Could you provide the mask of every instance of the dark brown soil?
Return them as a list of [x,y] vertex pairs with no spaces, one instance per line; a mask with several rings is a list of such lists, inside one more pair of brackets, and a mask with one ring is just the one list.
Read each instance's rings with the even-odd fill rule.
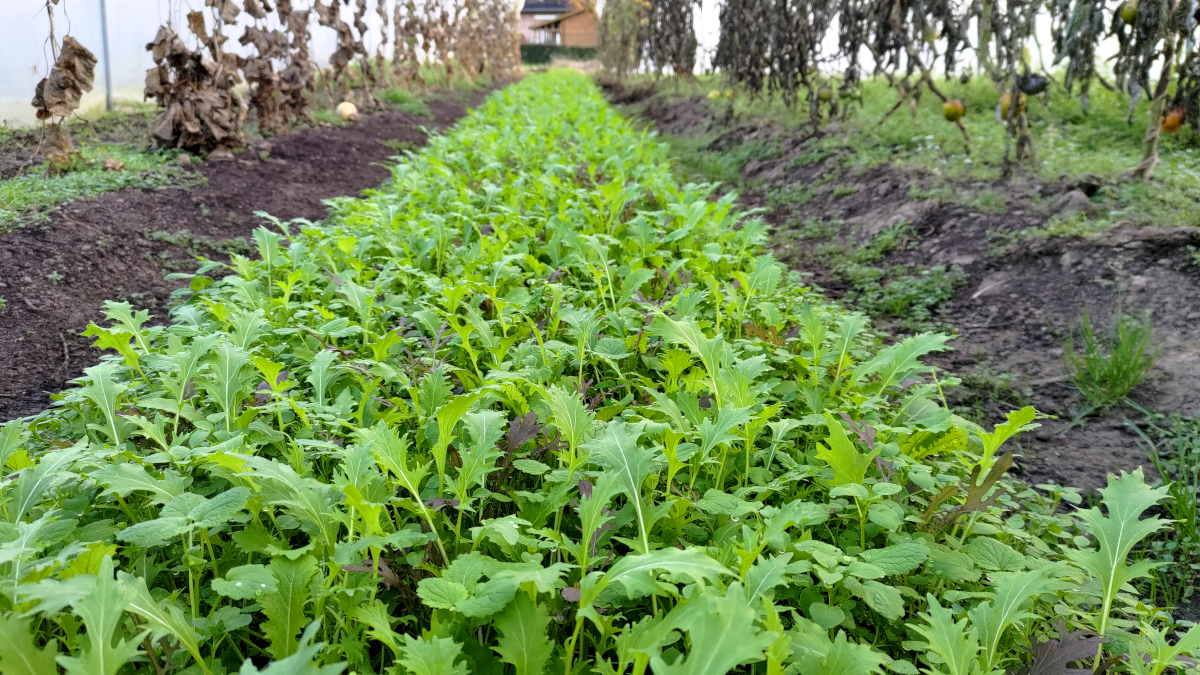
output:
[[[234,160],[205,162],[194,169],[208,180],[193,189],[124,190],[61,206],[50,214],[49,222],[0,235],[0,292],[8,306],[0,318],[0,341],[7,345],[0,357],[0,417],[7,419],[37,413],[49,405],[49,396],[97,361],[98,354],[80,334],[92,320],[101,320],[104,300],[125,300],[163,319],[171,293],[180,283],[163,279],[170,271],[195,269],[195,254],[216,259],[238,249],[248,250],[248,236],[262,221],[252,214],[260,210],[284,220],[295,218],[320,219],[327,214],[322,199],[355,194],[380,184],[390,175],[384,161],[398,152],[385,141],[423,145],[426,137],[419,127],[446,128],[466,113],[463,106],[451,100],[434,100],[429,104],[434,120],[392,110],[368,115],[348,128],[320,127],[303,130],[241,153]],[[479,103],[487,92],[480,91],[454,98],[470,106]]]
[[[797,237],[796,226],[806,218],[843,219],[834,242],[861,243],[900,218],[910,223],[912,233],[900,247],[874,264],[882,268],[900,264],[959,265],[969,278],[952,299],[941,306],[935,319],[957,336],[934,361],[965,381],[950,400],[982,423],[1002,422],[1004,413],[1028,404],[1059,419],[1044,420],[1042,428],[1020,439],[1017,471],[1031,484],[1050,482],[1090,489],[1104,486],[1107,474],[1149,463],[1126,420],[1142,416],[1126,405],[1090,417],[1068,430],[1068,422],[1086,405],[1070,384],[1062,361],[1063,341],[1086,307],[1098,324],[1108,326],[1119,300],[1127,310],[1149,311],[1154,321],[1154,343],[1162,347],[1156,367],[1130,398],[1153,411],[1200,412],[1200,328],[1200,272],[1186,246],[1200,243],[1200,228],[1139,228],[1121,226],[1093,238],[1003,238],[1004,234],[1045,224],[1056,197],[1081,185],[1071,180],[1049,186],[1021,179],[951,186],[959,190],[989,189],[1006,199],[1006,213],[989,213],[954,203],[910,198],[910,193],[945,185],[945,180],[915,171],[880,165],[861,174],[841,169],[836,157],[797,167],[792,161],[807,150],[807,134],[757,119],[726,128],[702,97],[680,101],[651,98],[637,110],[663,132],[696,135],[719,133],[711,149],[729,148],[756,140],[772,139],[777,156],[747,162],[742,168],[744,205],[769,208],[764,217],[773,228],[776,257],[811,276],[813,283],[835,298],[849,290],[848,284],[834,275],[816,249],[830,241]],[[772,188],[809,185],[824,181],[804,205],[769,205],[765,197]],[[902,327],[884,320],[875,326],[900,334]],[[844,185],[840,198],[833,189]]]

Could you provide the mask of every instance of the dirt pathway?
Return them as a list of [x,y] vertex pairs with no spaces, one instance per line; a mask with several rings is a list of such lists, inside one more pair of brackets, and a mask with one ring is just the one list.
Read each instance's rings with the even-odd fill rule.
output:
[[[751,187],[741,193],[747,207],[765,207],[776,256],[794,269],[810,274],[813,283],[835,298],[852,291],[849,283],[830,269],[822,245],[860,246],[886,227],[902,220],[910,224],[909,234],[889,253],[871,264],[888,270],[897,265],[960,267],[966,280],[932,317],[956,335],[949,351],[932,359],[965,382],[951,391],[951,403],[974,411],[979,421],[1002,422],[1004,413],[1027,404],[1056,417],[1022,439],[1016,471],[1032,484],[1050,482],[1087,489],[1103,487],[1107,474],[1149,464],[1126,420],[1141,417],[1128,407],[1118,407],[1070,429],[1067,422],[1084,404],[1068,381],[1062,358],[1063,342],[1086,308],[1101,327],[1111,325],[1114,309],[1120,301],[1126,311],[1149,312],[1154,321],[1154,344],[1162,348],[1156,367],[1130,397],[1149,410],[1200,414],[1200,315],[1200,270],[1188,246],[1200,244],[1200,228],[1118,228],[1091,238],[1036,238],[1007,236],[1044,225],[1071,198],[1083,208],[1088,200],[1070,192],[1095,190],[1095,176],[1046,185],[1020,180],[951,185],[949,194],[987,191],[1003,200],[1004,209],[964,206],[962,199],[921,199],[917,195],[946,192],[945,181],[919,171],[880,166],[859,174],[839,168],[837,154],[809,164],[797,159],[810,150],[804,135],[758,120],[727,129],[712,114],[702,97],[669,103],[655,97],[635,110],[664,132],[695,137],[716,132],[721,134],[709,149],[722,150],[769,139],[777,151],[770,157],[747,161],[740,175]],[[771,203],[768,194],[782,190],[808,190],[804,203]],[[806,236],[800,229],[805,221],[835,224],[820,237]],[[875,326],[903,334],[899,322],[876,318]]]
[[[446,129],[465,113],[465,107],[450,100],[435,100],[429,104],[434,120],[394,111],[374,113],[346,128],[320,127],[303,130],[239,154],[234,160],[205,162],[194,169],[207,177],[207,184],[191,189],[125,190],[105,194],[93,201],[79,201],[55,209],[47,223],[0,235],[0,293],[8,307],[0,317],[0,341],[7,346],[0,354],[0,418],[7,419],[36,413],[50,405],[50,395],[98,360],[90,339],[79,336],[91,320],[100,320],[104,300],[123,300],[163,318],[172,291],[181,284],[163,279],[170,271],[195,269],[195,255],[226,259],[231,251],[249,254],[249,235],[262,221],[253,212],[264,211],[283,220],[294,218],[320,219],[326,214],[323,199],[356,194],[381,183],[390,175],[384,164],[397,143],[421,146],[426,137],[419,127]],[[470,106],[478,104],[488,92],[478,91],[460,99]]]

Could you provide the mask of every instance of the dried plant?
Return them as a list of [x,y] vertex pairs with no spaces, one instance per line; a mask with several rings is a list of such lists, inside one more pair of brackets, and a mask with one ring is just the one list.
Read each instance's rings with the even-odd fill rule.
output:
[[170,26],[161,26],[154,40],[146,46],[157,66],[146,71],[145,96],[154,98],[162,110],[151,124],[150,133],[152,139],[157,145],[177,147],[195,151],[208,151],[241,145],[243,141],[241,129],[246,115],[246,106],[235,89],[242,60],[235,54],[222,51],[221,44],[226,40],[220,29],[228,16],[236,19],[237,7],[227,0],[209,0],[210,5],[218,8],[212,35],[206,33],[203,13],[193,12],[188,15],[189,26],[209,52],[191,51]]

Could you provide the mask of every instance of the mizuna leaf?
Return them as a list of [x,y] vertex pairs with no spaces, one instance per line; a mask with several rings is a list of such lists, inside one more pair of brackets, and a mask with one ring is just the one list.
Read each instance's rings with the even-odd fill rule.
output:
[[602,577],[605,584],[620,583],[625,589],[628,597],[634,597],[638,594],[661,594],[661,590],[654,582],[654,572],[666,572],[674,575],[685,574],[697,581],[712,582],[722,575],[731,574],[728,570],[718,562],[707,555],[703,549],[694,548],[684,549],[668,548],[641,555],[627,555],[614,564]]
[[398,661],[411,675],[469,675],[470,671],[465,663],[455,663],[463,648],[451,638],[440,638],[433,636],[426,638],[415,638],[409,635],[403,635],[402,657]]
[[928,613],[920,613],[923,624],[906,624],[912,629],[925,638],[927,650],[937,655],[941,660],[946,672],[950,675],[972,675],[975,671],[981,646],[973,631],[969,630],[967,617],[955,622],[952,610],[941,606],[935,596],[928,594],[927,599],[929,607]]
[[888,657],[872,649],[869,645],[849,642],[844,631],[839,630],[834,639],[830,639],[828,630],[813,622],[799,617],[789,634],[791,649],[794,655],[792,661],[799,675],[873,675],[884,672],[882,666],[890,661]]
[[509,606],[494,619],[493,625],[501,634],[494,649],[504,662],[514,666],[516,675],[542,675],[545,665],[553,651],[553,646],[547,636],[547,628],[550,618],[544,606],[535,606],[526,593],[518,593]]
[[105,487],[106,491],[124,497],[135,491],[146,491],[155,495],[151,503],[164,504],[181,494],[186,490],[190,481],[181,477],[173,471],[164,472],[164,479],[158,479],[151,476],[143,466],[133,463],[118,463],[105,465],[91,472],[89,476]]
[[823,413],[829,433],[826,443],[817,446],[817,456],[828,464],[834,472],[829,484],[833,486],[852,484],[861,485],[865,479],[866,471],[879,451],[873,450],[866,454],[859,453],[847,436],[840,422],[831,414]]
[[390,649],[394,658],[399,658],[402,652],[400,637],[392,627],[392,618],[387,608],[378,598],[369,603],[355,608],[350,614],[352,618],[363,623],[368,626],[367,634],[372,638],[382,643]]
[[687,655],[669,665],[658,656],[651,659],[654,673],[665,675],[725,675],[742,663],[762,661],[765,657],[764,651],[779,637],[775,633],[759,630],[755,624],[757,612],[747,602],[743,589],[738,583],[733,583],[726,591],[724,596],[718,596],[710,589],[698,591],[687,601],[679,604],[667,615],[666,622],[671,627],[688,633],[691,647]]
[[156,639],[160,635],[171,635],[192,657],[203,672],[212,674],[201,655],[199,640],[190,620],[178,606],[168,601],[162,603],[155,601],[148,588],[144,578],[134,576],[122,571],[118,573],[118,579],[128,598],[128,610],[138,615],[147,622],[155,634]]
[[115,580],[112,558],[105,558],[91,592],[81,600],[72,603],[72,609],[82,620],[87,629],[86,635],[80,638],[82,644],[78,656],[59,656],[57,660],[65,669],[69,675],[116,675],[123,665],[138,654],[142,633],[114,639],[130,599],[130,591]]
[[547,391],[549,404],[553,422],[571,450],[577,449],[592,437],[595,424],[594,418],[583,403],[581,395],[577,392],[572,392],[557,386],[551,386]]
[[299,641],[298,646],[290,656],[274,661],[262,670],[258,670],[248,658],[243,664],[237,675],[339,675],[347,664],[321,665],[315,662],[326,646],[324,643],[312,643],[320,626],[320,621],[314,621],[306,627]]
[[57,641],[51,640],[45,648],[36,647],[29,626],[29,621],[12,615],[0,616],[0,630],[4,635],[4,639],[0,641],[0,671],[6,675],[58,675],[59,671],[55,661],[57,653]]
[[1034,429],[1039,425],[1031,424],[1037,417],[1036,411],[1031,405],[1016,411],[1008,413],[1006,423],[997,425],[992,433],[980,433],[979,436],[983,446],[983,452],[981,458],[982,469],[990,468],[992,458],[1005,441],[1023,431]]
[[439,494],[442,486],[441,481],[445,474],[445,470],[447,450],[452,440],[453,429],[479,395],[476,391],[454,397],[447,402],[438,410],[436,415],[438,432],[438,439],[432,451],[439,477]]
[[790,552],[769,558],[760,558],[747,572],[745,576],[745,588],[749,603],[753,604],[757,603],[760,596],[770,599],[774,595],[773,588],[787,583],[786,568],[793,555]]
[[270,642],[270,652],[275,659],[283,659],[296,653],[300,646],[297,637],[307,620],[303,609],[310,597],[309,582],[317,571],[317,560],[310,556],[305,556],[295,561],[277,557],[270,562],[269,569],[276,579],[278,592],[260,595],[259,600],[267,619],[261,626],[262,632]]
[[68,470],[75,461],[81,458],[89,446],[87,440],[82,440],[76,445],[49,453],[41,457],[36,465],[21,470],[16,481],[15,489],[8,507],[9,522],[16,523],[26,516],[36,503],[43,499],[47,491],[64,483],[74,477]]
[[794,527],[807,528],[816,526],[828,520],[829,512],[827,507],[814,503],[801,500],[794,500],[781,507],[779,512],[767,519],[763,540],[776,550],[782,550],[787,547],[788,541],[787,529]]
[[629,499],[635,510],[635,516],[639,526],[643,553],[649,551],[649,528],[654,525],[649,519],[649,511],[641,496],[642,485],[658,464],[653,450],[638,445],[642,432],[633,426],[623,422],[615,421],[607,424],[604,435],[583,446],[592,452],[593,459],[608,472],[616,476],[616,484]]
[[1038,569],[1014,574],[999,574],[994,578],[996,591],[994,600],[979,603],[968,612],[974,630],[982,644],[981,665],[986,673],[999,664],[999,647],[1002,636],[1009,626],[1037,617],[1027,611],[1029,600],[1043,593],[1070,588],[1069,584],[1060,583],[1056,575],[1068,573],[1064,565],[1052,565]]
[[1091,532],[1099,544],[1096,550],[1069,549],[1066,554],[1100,583],[1102,602],[1101,612],[1096,619],[1096,631],[1102,635],[1108,624],[1108,615],[1117,592],[1126,583],[1136,578],[1150,575],[1151,567],[1149,560],[1140,560],[1131,565],[1127,562],[1129,553],[1138,542],[1166,525],[1158,516],[1142,519],[1142,514],[1168,494],[1168,485],[1152,490],[1145,481],[1140,467],[1132,473],[1121,472],[1120,477],[1109,476],[1107,487],[1100,489],[1107,516],[1097,507],[1077,511],[1076,515],[1090,526]]

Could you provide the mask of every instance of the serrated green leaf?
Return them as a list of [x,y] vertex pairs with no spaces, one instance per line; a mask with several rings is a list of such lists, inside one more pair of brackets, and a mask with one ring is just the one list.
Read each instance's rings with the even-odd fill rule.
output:
[[282,558],[273,558],[268,567],[276,579],[277,592],[260,595],[259,600],[267,619],[261,626],[262,632],[270,642],[270,653],[274,659],[283,659],[297,652],[300,647],[297,636],[308,621],[304,613],[304,607],[310,596],[308,584],[317,571],[317,560],[311,556],[305,556],[295,561]]
[[764,652],[779,635],[756,628],[756,611],[748,604],[741,585],[734,582],[721,597],[707,589],[696,593],[669,613],[666,621],[671,627],[688,633],[691,647],[687,655],[670,665],[657,656],[651,659],[654,672],[666,675],[725,675],[742,663],[753,663],[765,659]]
[[433,636],[422,639],[405,634],[402,649],[403,657],[397,661],[413,675],[469,675],[470,671],[464,662],[455,663],[463,648],[451,638],[440,638]]
[[535,476],[539,476],[551,470],[550,467],[543,463],[532,459],[523,458],[512,461],[513,467],[524,473]]
[[116,634],[130,599],[130,591],[115,580],[112,559],[106,556],[90,593],[82,599],[72,603],[72,609],[82,620],[87,629],[77,655],[63,655],[57,657],[58,663],[63,666],[69,675],[116,675],[122,666],[138,654],[141,635],[124,635],[118,639]]
[[147,548],[164,545],[172,542],[191,528],[186,516],[167,516],[134,524],[119,532],[117,538],[143,548]]
[[818,444],[816,455],[833,469],[833,477],[828,483],[833,486],[852,484],[862,484],[865,478],[866,471],[878,453],[877,449],[864,454],[858,452],[847,436],[840,422],[829,413],[824,413],[824,417],[829,434],[825,444]]
[[45,648],[39,648],[35,644],[28,620],[9,615],[0,615],[0,630],[4,635],[4,639],[0,641],[0,673],[7,675],[58,675],[59,671],[56,663],[57,641],[51,640]]
[[972,559],[964,553],[939,549],[933,549],[926,564],[926,568],[930,573],[951,581],[963,581],[974,582],[980,578],[980,573],[975,567]]
[[514,666],[516,675],[541,675],[553,651],[553,646],[546,635],[550,618],[544,606],[535,606],[526,593],[519,593],[503,612],[496,616],[492,623],[501,634],[494,649],[503,661]]
[[860,598],[872,609],[891,621],[899,620],[905,616],[905,605],[901,592],[898,588],[873,580],[868,580],[860,582],[854,579],[847,579],[844,584],[854,595]]

